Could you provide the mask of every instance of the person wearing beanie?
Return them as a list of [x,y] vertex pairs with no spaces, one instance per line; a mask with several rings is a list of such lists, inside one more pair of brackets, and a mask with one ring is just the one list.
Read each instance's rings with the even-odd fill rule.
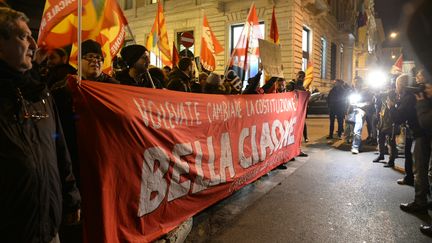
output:
[[193,63],[191,59],[186,57],[181,59],[180,60],[177,68],[176,66],[169,75],[169,81],[167,87],[167,89],[178,91],[187,92],[191,92],[191,84],[193,76],[193,72],[194,68]]
[[150,59],[148,50],[144,46],[135,44],[124,47],[120,53],[122,59],[126,65],[126,69],[120,72],[116,77],[122,84],[136,86],[151,88],[155,87],[161,89],[163,86],[161,80],[151,75],[149,72]]
[[118,84],[119,82],[108,75],[102,72],[102,67],[104,59],[101,47],[99,43],[90,39],[85,41],[81,45],[82,51],[81,55],[82,63],[82,79],[100,82],[109,83],[113,83]]

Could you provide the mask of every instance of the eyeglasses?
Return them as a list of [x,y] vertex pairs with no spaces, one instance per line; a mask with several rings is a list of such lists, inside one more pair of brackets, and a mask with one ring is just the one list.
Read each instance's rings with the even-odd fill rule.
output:
[[29,112],[29,107],[33,108],[35,107],[32,107],[31,103],[24,99],[20,89],[18,87],[17,92],[18,98],[18,102],[21,104],[23,112],[22,116],[22,120],[29,120],[27,119],[39,120],[49,118],[49,115],[47,109],[47,103],[45,99],[42,99],[43,107],[44,107],[44,111],[32,109],[33,110]]
[[104,58],[103,57],[99,55],[94,55],[90,54],[88,55],[84,55],[82,58],[87,61],[90,62],[103,62],[104,60]]

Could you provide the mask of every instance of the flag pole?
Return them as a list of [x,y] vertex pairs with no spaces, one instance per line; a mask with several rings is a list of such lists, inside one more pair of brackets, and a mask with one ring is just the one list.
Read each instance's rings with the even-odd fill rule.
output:
[[77,39],[78,57],[77,55],[78,71],[78,81],[79,85],[81,83],[82,75],[82,59],[81,61],[82,50],[81,45],[82,41],[82,37],[81,33],[82,29],[82,0],[78,0],[78,14],[77,12],[78,18],[78,24]]
[[[130,24],[126,25],[127,29],[129,33],[132,38],[134,44],[136,44],[136,41],[132,31],[129,25]],[[79,0],[81,1],[83,0]]]

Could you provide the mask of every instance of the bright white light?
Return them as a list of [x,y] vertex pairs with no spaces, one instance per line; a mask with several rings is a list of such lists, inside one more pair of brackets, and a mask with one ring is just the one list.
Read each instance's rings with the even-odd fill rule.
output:
[[377,89],[380,88],[384,87],[384,86],[387,81],[387,77],[386,73],[380,70],[374,70],[370,72],[369,73],[367,77],[367,82],[369,87]]
[[353,95],[352,93],[349,97],[349,101],[351,105],[353,105],[359,103],[361,100],[361,96],[359,94],[355,93]]
[[394,55],[392,55],[391,58],[394,59],[397,57]]
[[394,39],[395,38],[399,35],[397,34],[399,33],[393,32],[390,34],[390,38]]

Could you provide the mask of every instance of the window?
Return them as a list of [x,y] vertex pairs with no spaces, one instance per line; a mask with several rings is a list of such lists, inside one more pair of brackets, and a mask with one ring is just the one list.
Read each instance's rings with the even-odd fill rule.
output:
[[194,36],[194,31],[192,30],[189,30],[185,31],[177,32],[176,37],[177,49],[179,53],[180,58],[183,57],[193,57],[194,55],[194,43],[191,47],[187,48],[182,44],[181,38],[183,33],[188,32]]
[[150,4],[154,4],[158,3],[158,0],[150,0]]
[[326,68],[327,50],[327,42],[325,38],[321,38],[321,79],[325,79],[326,77]]
[[133,0],[125,0],[124,3],[124,8],[125,10],[132,9],[133,7]]
[[332,80],[336,79],[336,65],[337,49],[337,45],[335,43],[331,43],[331,71],[330,69],[331,74],[331,78]]
[[[243,30],[244,24],[237,24],[231,26],[230,43],[230,56],[235,46],[240,38],[241,34]],[[246,73],[245,74],[244,80],[246,80],[250,77],[251,77],[255,76],[258,72],[259,58],[255,56],[251,56],[250,61],[248,72]],[[261,34],[263,38],[265,35],[265,26],[263,21],[259,22],[259,27]],[[258,47],[258,42],[254,43],[255,42],[251,42],[251,47]],[[243,87],[244,89],[247,84],[247,82],[243,82]],[[240,77],[244,74],[238,73],[239,77]],[[260,76],[262,77],[261,84],[263,80],[264,75]]]
[[308,27],[303,27],[302,40],[302,69],[304,72],[307,68],[308,63],[310,54],[310,42],[311,36],[310,29],[306,28]]

